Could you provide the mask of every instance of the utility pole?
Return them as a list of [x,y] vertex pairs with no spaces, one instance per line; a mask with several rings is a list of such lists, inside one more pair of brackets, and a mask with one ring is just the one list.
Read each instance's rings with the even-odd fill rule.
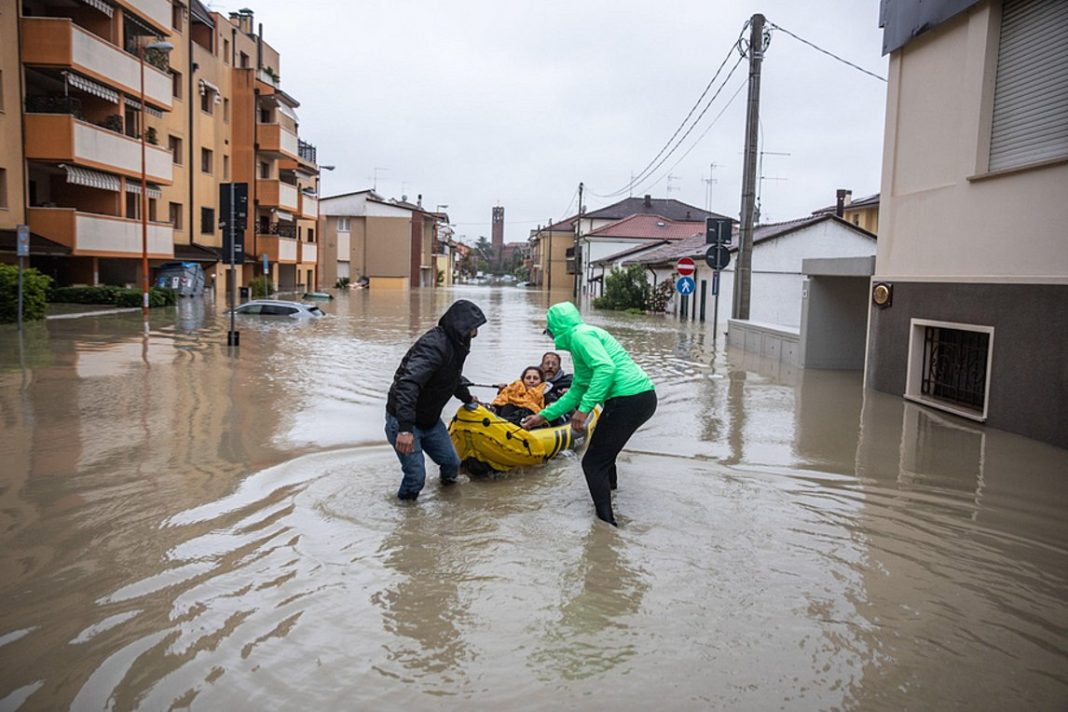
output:
[[575,277],[573,289],[573,296],[577,305],[579,298],[580,270],[585,267],[580,265],[580,247],[579,240],[581,233],[581,221],[583,209],[583,201],[584,183],[580,182],[578,188],[578,208],[573,249],[573,260],[575,271]]
[[732,318],[749,320],[751,285],[753,232],[757,163],[761,66],[763,58],[765,17],[759,13],[753,15],[750,22],[749,57],[749,74],[746,133],[741,203],[739,251],[734,286]]

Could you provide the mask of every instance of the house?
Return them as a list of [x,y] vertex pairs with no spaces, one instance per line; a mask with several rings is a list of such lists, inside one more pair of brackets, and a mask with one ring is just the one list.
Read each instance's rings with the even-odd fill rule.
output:
[[635,243],[648,238],[634,237],[622,233],[635,229],[647,232],[648,222],[634,223],[619,234],[603,231],[613,224],[633,216],[643,216],[654,222],[658,220],[674,223],[690,223],[694,233],[704,230],[704,222],[707,217],[725,218],[725,216],[703,210],[674,199],[655,199],[649,194],[641,198],[635,197],[628,198],[606,207],[584,214],[577,218],[576,233],[578,288],[581,295],[596,296],[600,294],[600,270],[593,267],[591,263],[634,246]]
[[320,203],[323,234],[322,280],[324,284],[334,284],[339,279],[346,277],[353,281],[367,276],[373,289],[405,289],[435,286],[437,278],[435,271],[435,243],[439,218],[437,214],[422,209],[421,202],[410,203],[405,199],[387,200],[370,189],[323,198]]
[[604,275],[623,265],[624,260],[633,260],[661,246],[704,234],[704,223],[675,221],[658,215],[637,214],[595,229],[584,237],[593,247],[591,254],[603,251],[606,245],[614,245],[618,250],[599,258],[594,258],[588,266],[592,275],[589,286],[591,296],[602,296]]
[[[805,277],[803,267],[804,260],[816,258],[869,258],[875,255],[876,239],[874,235],[835,215],[811,215],[791,221],[755,226],[753,242],[750,320],[756,329],[778,331],[789,345],[785,355],[797,365],[803,365],[800,349]],[[731,262],[719,275],[717,308],[713,270],[703,261],[707,246],[703,229],[698,235],[665,245],[638,257],[622,259],[622,265],[641,264],[650,270],[654,287],[664,280],[676,280],[675,265],[681,257],[691,257],[697,265],[695,273],[696,291],[692,299],[676,295],[671,309],[679,318],[706,322],[710,330],[715,325],[717,339],[731,329],[730,344],[744,348],[742,332],[747,323],[730,319],[737,252],[737,231],[732,239]],[[866,288],[863,280],[856,285],[854,309],[864,314]],[[854,334],[859,344],[857,352],[863,354],[863,329]]]
[[872,389],[900,395],[915,403],[1068,448],[1068,243],[1065,238],[1068,210],[1068,83],[1065,78],[1068,49],[1068,3],[1058,0],[944,0],[921,3],[887,0],[883,15],[884,49],[890,56],[877,260],[871,284],[865,384]]
[[574,291],[575,282],[573,259],[568,258],[573,252],[575,240],[575,229],[576,215],[531,231],[529,240],[531,257],[530,282],[545,291],[562,290]]
[[837,194],[837,201],[835,205],[825,207],[813,212],[814,215],[831,214],[837,214],[847,221],[873,234],[878,234],[880,194],[878,193],[857,199],[852,199],[852,191],[847,189],[838,189]]

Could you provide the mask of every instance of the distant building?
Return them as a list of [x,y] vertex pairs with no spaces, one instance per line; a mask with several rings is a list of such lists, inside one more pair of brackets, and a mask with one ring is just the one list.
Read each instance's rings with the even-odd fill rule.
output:
[[1068,243],[1065,238],[1068,213],[1068,4],[1062,0],[945,0],[921,3],[892,0],[885,3],[884,51],[890,54],[878,252],[871,290],[865,385],[958,416],[1068,448]]
[[565,289],[571,291],[574,287],[574,270],[568,255],[574,252],[576,215],[564,220],[531,230],[529,241],[531,256],[530,281],[544,291]]

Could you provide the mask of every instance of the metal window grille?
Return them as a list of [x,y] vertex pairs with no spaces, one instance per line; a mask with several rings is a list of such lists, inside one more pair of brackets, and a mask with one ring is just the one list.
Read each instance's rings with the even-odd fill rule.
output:
[[923,375],[921,381],[921,394],[977,410],[984,408],[990,334],[986,333],[927,326],[924,334]]

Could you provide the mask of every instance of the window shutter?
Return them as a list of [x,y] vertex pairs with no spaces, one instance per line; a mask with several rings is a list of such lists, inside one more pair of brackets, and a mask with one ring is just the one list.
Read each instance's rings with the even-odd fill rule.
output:
[[994,100],[989,170],[995,171],[1061,157],[1068,157],[1068,3],[1063,0],[1004,0]]

